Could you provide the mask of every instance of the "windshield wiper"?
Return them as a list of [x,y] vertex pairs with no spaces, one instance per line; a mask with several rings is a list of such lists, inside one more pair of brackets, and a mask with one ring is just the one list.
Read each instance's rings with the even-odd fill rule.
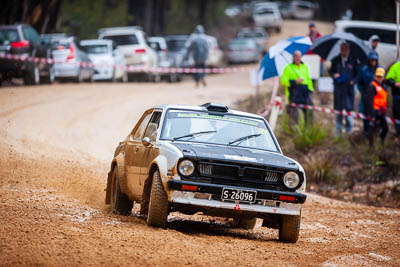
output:
[[238,138],[228,143],[230,145],[235,144],[233,143],[238,143],[238,144],[248,139],[249,139],[261,136],[261,134],[251,134],[253,135],[249,135]]
[[197,135],[212,133],[213,133],[217,132],[215,130],[213,131],[205,131],[193,133],[177,137],[175,137],[172,139],[173,141],[178,140],[182,138],[191,137],[193,137]]

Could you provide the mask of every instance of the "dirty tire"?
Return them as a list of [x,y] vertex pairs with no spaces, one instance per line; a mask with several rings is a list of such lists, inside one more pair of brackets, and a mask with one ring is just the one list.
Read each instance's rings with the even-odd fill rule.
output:
[[295,215],[297,216],[289,215],[282,215],[282,219],[280,224],[279,227],[279,239],[281,242],[290,243],[296,243],[299,237],[300,225],[301,219],[301,215]]
[[153,174],[152,184],[151,188],[150,197],[147,216],[147,221],[146,221],[149,226],[160,227],[165,227],[167,222],[168,212],[168,201],[166,193],[162,184],[160,174],[157,169]]
[[250,230],[254,229],[254,228],[256,224],[257,218],[251,218],[249,219],[235,219],[235,222],[236,228],[247,229],[245,230]]
[[122,192],[119,183],[119,178],[118,169],[114,167],[113,172],[112,178],[111,193],[111,206],[114,212],[118,214],[126,216],[130,215],[133,207],[133,201],[130,200],[127,195]]

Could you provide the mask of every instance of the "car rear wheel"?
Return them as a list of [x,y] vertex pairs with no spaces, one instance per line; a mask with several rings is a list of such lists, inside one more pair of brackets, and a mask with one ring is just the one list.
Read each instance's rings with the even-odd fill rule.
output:
[[168,212],[168,199],[161,180],[159,171],[157,169],[153,174],[152,184],[151,188],[150,197],[147,216],[147,221],[146,221],[149,226],[160,227],[165,227],[167,222]]
[[282,215],[282,218],[279,227],[279,239],[281,242],[290,243],[296,243],[299,237],[300,228],[301,216],[302,215]]
[[124,83],[128,82],[128,73],[125,71],[124,71],[122,76],[120,80],[120,82]]
[[84,74],[82,70],[83,69],[79,69],[77,77],[75,78],[75,82],[80,83],[84,81]]
[[25,71],[24,76],[24,84],[27,85],[38,85],[40,82],[40,78],[39,69],[37,65],[38,64],[33,64],[32,68],[28,69],[30,70]]
[[254,229],[254,228],[256,224],[257,218],[243,219],[244,218],[240,219],[235,219],[234,222],[235,226],[236,224],[236,228],[247,229],[245,230],[250,230]]
[[55,72],[54,65],[51,65],[48,70],[49,74],[48,75],[41,78],[42,79],[44,83],[51,84],[53,84],[55,80]]
[[118,168],[114,168],[113,171],[111,189],[111,200],[110,202],[113,212],[122,215],[127,216],[131,214],[131,211],[133,207],[133,201],[129,199],[127,195],[122,192],[120,188],[119,179]]

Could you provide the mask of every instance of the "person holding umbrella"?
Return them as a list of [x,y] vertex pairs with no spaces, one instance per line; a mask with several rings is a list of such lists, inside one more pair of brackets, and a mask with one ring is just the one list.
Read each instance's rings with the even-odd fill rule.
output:
[[[359,61],[355,59],[350,56],[350,49],[349,45],[346,41],[342,40],[340,44],[340,54],[333,59],[332,62],[331,68],[329,72],[334,80],[334,109],[340,111],[344,110],[350,112],[354,110],[354,99],[355,95],[354,86],[357,80],[358,71],[359,65]],[[338,136],[342,134],[343,120],[344,115],[336,114],[336,133]],[[353,126],[353,118],[350,116],[345,116],[346,126],[346,133],[351,133]]]
[[[285,67],[281,76],[281,83],[285,88],[285,93],[289,104],[291,103],[313,105],[311,94],[313,91],[313,83],[310,77],[309,72],[308,66],[301,61],[302,54],[299,50],[295,50],[293,54],[293,62],[289,64]],[[292,122],[297,123],[298,121],[298,111],[296,107],[292,107],[288,104],[287,110]],[[312,119],[310,113],[306,109],[302,109],[304,113],[305,118],[305,122],[308,123],[308,119]]]

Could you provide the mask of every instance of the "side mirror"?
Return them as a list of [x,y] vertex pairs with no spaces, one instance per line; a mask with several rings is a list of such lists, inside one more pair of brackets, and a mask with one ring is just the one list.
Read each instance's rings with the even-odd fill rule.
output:
[[150,146],[151,144],[151,142],[149,137],[144,137],[142,140],[142,144],[146,147]]

